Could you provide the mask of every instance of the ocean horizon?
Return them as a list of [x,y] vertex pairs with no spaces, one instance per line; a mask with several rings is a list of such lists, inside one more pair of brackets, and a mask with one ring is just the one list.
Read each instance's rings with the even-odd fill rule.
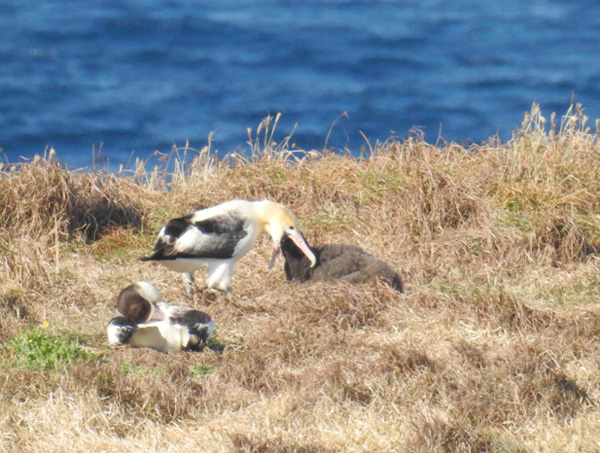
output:
[[600,5],[590,0],[570,2],[536,0],[525,3],[510,0],[485,5],[474,0],[452,3],[435,0],[417,2],[328,0],[299,2],[201,1],[98,1],[83,7],[71,0],[43,2],[6,0],[0,14],[3,33],[0,39],[0,159],[14,163],[55,148],[59,159],[71,167],[134,165],[135,158],[146,159],[154,153],[170,154],[174,146],[201,149],[211,141],[211,149],[220,155],[248,151],[248,128],[255,132],[262,119],[282,113],[273,137],[277,143],[291,134],[295,149],[328,149],[356,154],[391,137],[405,138],[418,129],[431,144],[439,140],[479,143],[495,136],[506,142],[535,101],[546,115],[564,115],[573,101],[581,104],[592,121],[600,115]]

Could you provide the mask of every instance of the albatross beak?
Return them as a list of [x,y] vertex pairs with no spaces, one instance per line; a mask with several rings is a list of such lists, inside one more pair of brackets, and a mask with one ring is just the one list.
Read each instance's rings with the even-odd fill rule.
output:
[[[316,264],[316,258],[314,254],[306,242],[302,234],[298,232],[292,234],[288,234],[288,236],[305,255],[309,259],[311,263],[311,267],[314,267]],[[269,265],[269,269],[273,268],[276,260],[281,250],[280,247],[280,241],[276,239],[273,243],[273,250],[271,259]]]
[[277,258],[280,252],[280,241],[276,240],[273,244],[273,249],[271,259],[269,263],[268,269],[271,270],[274,266]]
[[159,308],[156,304],[152,303],[152,313],[148,321],[159,321],[166,320],[166,315],[164,311]]
[[315,267],[317,260],[314,254],[306,242],[303,236],[300,232],[297,231],[292,234],[288,235],[293,241],[296,245],[304,254],[311,262],[311,267]]

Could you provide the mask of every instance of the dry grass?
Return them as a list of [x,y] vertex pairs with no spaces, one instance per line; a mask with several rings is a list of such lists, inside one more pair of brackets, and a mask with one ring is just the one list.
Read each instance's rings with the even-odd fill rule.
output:
[[[216,160],[207,147],[188,164],[171,155],[168,167],[149,169],[140,161],[133,172],[116,175],[68,171],[52,156],[2,169],[0,184],[0,338],[3,365],[0,374],[0,451],[49,451],[185,451],[288,452],[407,451],[411,452],[490,451],[599,451],[600,353],[597,346],[600,333],[600,177],[598,132],[589,130],[580,106],[575,106],[559,121],[546,121],[535,104],[511,141],[463,147],[453,143],[432,146],[417,137],[378,144],[368,160],[317,152],[291,152],[289,137],[275,145],[272,132],[278,121],[270,119],[250,139],[252,156]],[[305,235],[312,243],[353,243],[389,262],[402,276],[407,293],[400,295],[381,283],[355,286],[323,283],[304,285],[286,283],[282,268],[266,271],[269,243],[265,238],[236,268],[233,303],[224,296],[203,295],[202,308],[210,313],[217,326],[216,344],[201,353],[161,354],[152,350],[108,349],[105,343],[105,326],[115,312],[115,298],[121,288],[142,278],[154,282],[171,302],[185,302],[184,282],[179,276],[135,259],[148,253],[160,224],[170,217],[232,198],[273,199],[287,204],[301,218]]]

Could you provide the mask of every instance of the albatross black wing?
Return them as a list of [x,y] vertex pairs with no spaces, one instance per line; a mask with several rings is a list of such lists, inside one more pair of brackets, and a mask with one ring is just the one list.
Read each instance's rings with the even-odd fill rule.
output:
[[214,325],[212,319],[207,313],[196,310],[187,310],[181,317],[171,318],[171,322],[184,326],[187,328],[190,334],[190,341],[188,345],[188,349],[198,349],[204,347],[207,343],[214,329]]
[[181,258],[211,258],[224,259],[231,258],[239,241],[249,234],[245,228],[246,218],[237,213],[233,212],[193,222],[193,214],[169,221],[161,231],[158,238],[152,256],[140,259],[143,261],[154,260],[171,260]]
[[174,259],[174,255],[176,255],[175,244],[185,233],[192,225],[191,221],[192,215],[188,215],[183,217],[170,220],[163,228],[159,234],[158,238],[153,250],[153,254],[148,257],[144,257],[140,259],[141,261],[162,260]]
[[248,233],[244,227],[247,219],[235,213],[228,214],[194,222],[194,226],[201,234],[203,245],[201,251],[203,257],[224,259],[232,257],[236,246]]
[[138,329],[137,324],[133,321],[121,316],[112,319],[109,323],[107,330],[108,339],[110,344],[127,344],[133,335]]

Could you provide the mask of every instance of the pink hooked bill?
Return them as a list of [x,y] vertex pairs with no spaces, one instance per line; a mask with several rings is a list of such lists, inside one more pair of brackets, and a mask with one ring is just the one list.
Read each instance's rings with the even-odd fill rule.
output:
[[[288,235],[299,248],[311,262],[311,267],[314,267],[316,264],[316,258],[314,254],[306,242],[303,236],[300,232],[296,232]],[[280,241],[276,240],[273,244],[273,250],[271,259],[268,268],[271,269],[274,267],[276,259],[280,252]]]

